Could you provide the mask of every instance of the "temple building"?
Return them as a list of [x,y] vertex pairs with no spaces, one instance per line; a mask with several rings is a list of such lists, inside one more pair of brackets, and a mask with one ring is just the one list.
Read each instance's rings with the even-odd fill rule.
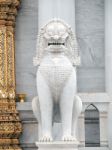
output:
[[[112,28],[112,0],[0,0],[0,150],[16,150],[37,150],[35,143],[38,139],[38,120],[36,119],[32,109],[32,99],[37,96],[36,81],[36,75],[37,67],[33,67],[33,58],[36,54],[37,43],[37,39],[40,29],[46,24],[53,19],[60,19],[67,23],[72,29],[76,36],[80,52],[81,62],[80,66],[77,66],[77,92],[82,101],[83,106],[82,111],[78,119],[77,136],[79,143],[78,150],[112,150]],[[60,122],[55,122],[53,126],[53,136],[57,141],[60,137],[61,129]]]

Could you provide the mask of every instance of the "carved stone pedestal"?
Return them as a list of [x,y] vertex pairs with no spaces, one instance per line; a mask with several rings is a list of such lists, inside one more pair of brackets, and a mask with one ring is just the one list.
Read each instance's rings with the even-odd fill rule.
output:
[[43,142],[45,143],[37,142],[36,141],[36,146],[37,146],[39,150],[78,150],[78,147],[79,143],[77,142],[78,143],[74,142],[45,142],[47,143]]

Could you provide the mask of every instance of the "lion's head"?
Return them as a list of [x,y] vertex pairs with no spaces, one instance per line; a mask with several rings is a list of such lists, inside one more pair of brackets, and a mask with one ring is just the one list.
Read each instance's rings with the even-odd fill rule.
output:
[[76,38],[76,36],[73,32],[70,26],[69,26],[63,21],[59,19],[54,19],[49,22],[43,27],[41,29],[38,36],[37,49],[37,56],[38,62],[40,62],[44,55],[45,50],[48,46],[53,45],[64,45],[67,50],[66,54],[69,58],[71,62],[75,65],[79,65],[80,63],[80,59],[78,45]]

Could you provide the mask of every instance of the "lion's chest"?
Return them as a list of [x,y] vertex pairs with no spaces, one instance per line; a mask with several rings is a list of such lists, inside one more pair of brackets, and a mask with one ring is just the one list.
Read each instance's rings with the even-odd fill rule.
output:
[[62,56],[55,57],[51,56],[46,56],[41,63],[41,64],[38,70],[40,72],[47,82],[50,88],[55,99],[58,99],[59,95],[60,95],[61,91],[69,78],[71,74],[74,69],[72,65],[68,59],[66,58],[68,57],[66,57],[62,55]]

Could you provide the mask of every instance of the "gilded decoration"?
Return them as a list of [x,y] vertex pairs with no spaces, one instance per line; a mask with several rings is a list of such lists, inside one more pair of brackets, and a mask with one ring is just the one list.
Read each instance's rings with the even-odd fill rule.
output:
[[21,150],[20,146],[19,145],[19,137],[22,131],[22,127],[20,119],[18,113],[16,109],[16,104],[15,102],[16,96],[15,88],[16,90],[15,83],[15,40],[14,36],[15,26],[15,20],[17,13],[18,8],[20,4],[20,0],[0,0],[0,150]]

